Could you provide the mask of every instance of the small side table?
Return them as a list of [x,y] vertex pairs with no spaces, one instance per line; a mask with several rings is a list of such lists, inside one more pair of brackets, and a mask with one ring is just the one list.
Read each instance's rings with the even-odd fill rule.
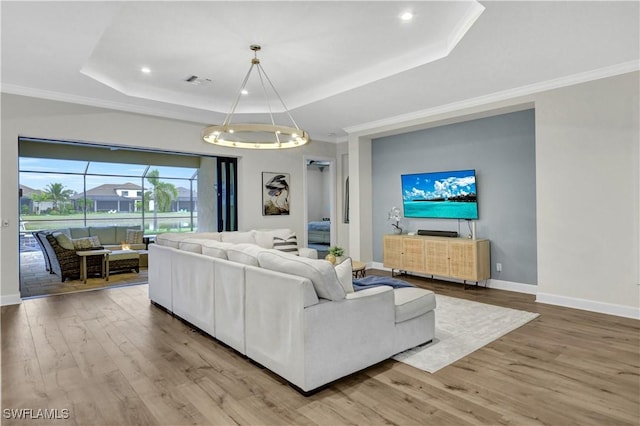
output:
[[80,274],[80,278],[85,285],[87,281],[87,257],[99,255],[103,256],[102,266],[103,276],[107,282],[109,279],[109,255],[112,251],[105,249],[101,250],[95,250],[77,251],[76,254],[82,258]]
[[364,278],[366,273],[366,264],[362,262],[358,261],[352,260],[352,267],[353,277],[356,278]]

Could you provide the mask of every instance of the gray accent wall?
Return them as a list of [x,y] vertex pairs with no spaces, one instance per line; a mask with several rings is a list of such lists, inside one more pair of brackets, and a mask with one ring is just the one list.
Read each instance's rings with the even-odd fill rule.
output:
[[[476,169],[479,216],[476,226],[478,238],[488,238],[491,242],[491,263],[492,279],[525,284],[537,285],[535,139],[535,111],[531,109],[372,140],[373,232],[373,253],[374,261],[382,262],[382,237],[393,230],[388,219],[388,211],[395,206],[402,210],[401,174],[468,169]],[[450,219],[402,219],[401,224],[405,233],[422,229],[458,231],[461,236],[470,235],[470,221]],[[502,263],[502,272],[496,272],[496,262]]]

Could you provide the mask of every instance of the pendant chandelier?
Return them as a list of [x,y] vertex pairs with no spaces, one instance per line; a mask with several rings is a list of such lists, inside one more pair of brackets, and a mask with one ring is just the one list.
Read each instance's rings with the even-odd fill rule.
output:
[[[238,148],[259,149],[278,149],[299,147],[310,141],[308,134],[297,125],[271,81],[263,69],[257,56],[257,52],[261,50],[261,46],[251,44],[250,48],[254,53],[250,68],[243,81],[239,92],[230,111],[221,125],[213,125],[204,129],[202,137],[204,141],[216,145]],[[242,124],[232,122],[237,106],[242,95],[246,93],[246,85],[255,67],[266,101],[271,124],[246,123]],[[293,126],[277,125],[275,122],[265,82],[271,87],[291,122]]]

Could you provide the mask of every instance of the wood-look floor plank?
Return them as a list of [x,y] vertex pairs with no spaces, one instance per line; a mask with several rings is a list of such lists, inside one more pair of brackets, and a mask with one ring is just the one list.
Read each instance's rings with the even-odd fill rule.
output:
[[[598,425],[607,424],[636,425],[640,423],[640,321],[535,303],[535,296],[488,289],[463,289],[464,286],[408,276],[402,278],[440,294],[540,313],[538,318],[432,375],[391,359],[340,380],[308,398],[294,391],[283,379],[149,303],[146,285],[27,300],[22,305],[1,307],[2,357],[2,408],[68,408],[72,418],[46,424],[108,425],[257,424],[298,425],[379,424],[420,425],[429,424]],[[41,420],[25,421],[2,419],[4,424],[43,424]]]

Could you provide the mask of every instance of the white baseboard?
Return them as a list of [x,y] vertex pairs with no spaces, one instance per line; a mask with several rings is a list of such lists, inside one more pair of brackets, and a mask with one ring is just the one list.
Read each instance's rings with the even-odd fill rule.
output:
[[537,293],[536,302],[560,306],[607,314],[635,319],[640,319],[640,308],[631,306],[613,304],[595,301],[546,293]]
[[537,294],[537,285],[528,284],[492,279],[490,279],[487,285],[490,288],[522,293],[529,294]]
[[23,301],[22,300],[19,294],[14,294],[12,295],[4,295],[0,296],[0,306],[12,305],[19,304]]
[[[493,279],[489,279],[486,287],[491,288],[522,293],[531,294],[537,294],[537,285],[532,285]],[[384,267],[382,263],[378,262],[372,262],[366,266],[371,265],[372,268],[387,271],[391,271],[391,269]],[[416,273],[412,273],[412,275],[428,278],[430,278],[430,275]],[[453,282],[462,283],[462,280],[450,279],[445,279]]]

